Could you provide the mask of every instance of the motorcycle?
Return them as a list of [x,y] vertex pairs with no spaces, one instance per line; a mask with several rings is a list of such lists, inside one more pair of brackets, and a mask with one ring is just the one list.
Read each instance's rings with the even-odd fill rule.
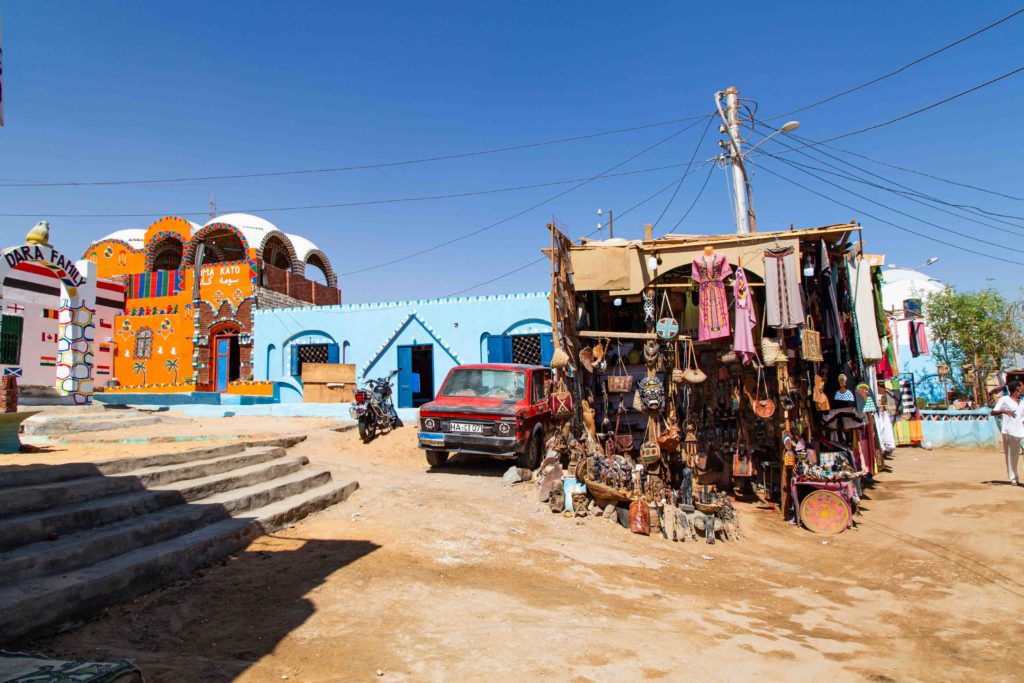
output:
[[392,400],[392,380],[401,370],[400,368],[391,372],[387,377],[368,380],[363,388],[358,389],[355,393],[353,402],[350,409],[350,416],[356,420],[360,437],[364,443],[368,443],[379,433],[385,433],[402,426]]

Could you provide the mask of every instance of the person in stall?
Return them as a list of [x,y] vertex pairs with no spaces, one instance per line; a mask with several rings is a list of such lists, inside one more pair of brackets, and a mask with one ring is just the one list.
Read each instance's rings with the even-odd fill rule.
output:
[[1019,486],[1018,464],[1021,454],[1021,440],[1024,435],[1024,413],[1021,403],[1022,383],[1017,380],[1012,380],[1007,383],[1007,394],[1000,397],[991,411],[991,415],[1002,417],[1001,431],[1003,442],[1003,447],[1009,481],[1012,486]]

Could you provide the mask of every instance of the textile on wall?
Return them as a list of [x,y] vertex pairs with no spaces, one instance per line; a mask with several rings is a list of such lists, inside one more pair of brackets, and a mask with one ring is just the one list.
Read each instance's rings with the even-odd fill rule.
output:
[[854,263],[849,263],[848,268],[852,290],[851,294],[854,306],[854,311],[860,351],[864,363],[873,363],[881,361],[883,357],[876,319],[875,302],[871,274],[871,267],[866,259],[861,258]]
[[796,248],[791,247],[777,250],[765,250],[764,255],[765,266],[766,324],[777,329],[790,329],[802,326],[806,320],[799,287],[798,260]]
[[734,273],[725,255],[716,254],[710,257],[700,256],[694,259],[692,265],[692,279],[699,284],[699,302],[700,312],[699,341],[705,341],[731,336],[728,315],[728,307],[724,279]]

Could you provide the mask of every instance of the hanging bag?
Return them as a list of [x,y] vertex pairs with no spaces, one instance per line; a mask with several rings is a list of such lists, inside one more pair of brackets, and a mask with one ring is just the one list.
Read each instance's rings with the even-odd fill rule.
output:
[[765,323],[767,315],[762,316],[760,347],[761,349],[761,360],[764,365],[773,365],[787,362],[787,360],[781,342],[765,335]]
[[644,441],[641,446],[639,454],[641,462],[647,465],[652,465],[660,460],[661,454],[660,449],[657,442],[649,438],[653,421],[653,417],[649,417],[647,428],[645,431]]
[[737,429],[737,441],[732,466],[732,477],[752,477],[754,474],[753,459],[750,454],[750,450],[746,430],[742,425]]
[[567,390],[563,379],[559,377],[557,389],[550,394],[549,401],[549,405],[552,416],[556,419],[565,419],[569,417],[573,414],[573,401],[572,394]]
[[620,422],[621,416],[625,411],[625,407],[620,399],[613,436],[616,450],[621,453],[625,454],[631,451],[633,447],[633,437],[630,431],[624,434],[620,434]]
[[633,377],[628,372],[620,354],[618,357],[616,366],[612,373],[607,379],[607,385],[609,393],[628,393],[632,391],[633,387]]
[[[668,293],[664,292],[661,310],[662,317],[658,320],[656,327],[656,333],[659,339],[666,341],[671,341],[677,337],[679,330],[679,325],[674,316],[669,299]],[[664,317],[665,310],[667,307],[669,315]]]
[[687,366],[683,373],[683,377],[685,381],[694,384],[703,383],[707,378],[706,374],[699,368],[697,357],[691,340],[689,347],[687,358]]
[[679,451],[681,437],[679,428],[674,421],[670,424],[663,420],[665,428],[657,438],[657,444],[662,451],[673,453]]
[[821,362],[824,360],[821,343],[821,334],[814,329],[812,319],[809,314],[806,319],[806,326],[802,333],[802,339],[801,356],[805,361],[814,362]]
[[678,339],[675,342],[675,366],[672,370],[671,378],[673,383],[677,384],[681,384],[685,381],[683,368],[681,366],[685,360],[680,356]]
[[[767,385],[763,375],[763,369],[759,368],[758,373],[757,385],[755,391],[755,396],[751,403],[752,411],[759,417],[763,419],[769,418],[775,413],[776,407],[774,401],[768,398]],[[764,387],[764,399],[761,398],[761,388]]]

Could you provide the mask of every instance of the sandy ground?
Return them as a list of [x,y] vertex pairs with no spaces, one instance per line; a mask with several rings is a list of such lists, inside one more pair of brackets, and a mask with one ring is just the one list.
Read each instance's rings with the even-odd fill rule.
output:
[[234,417],[202,429],[308,431],[310,438],[295,449],[342,480],[358,479],[362,488],[348,501],[273,536],[258,539],[244,552],[177,584],[135,600],[74,631],[29,647],[61,656],[134,659],[152,681],[412,681],[461,679],[588,681],[679,680],[894,681],[1023,680],[1024,594],[1024,489],[1005,485],[1000,453],[900,450],[877,486],[866,493],[859,528],[828,539],[794,527],[754,505],[739,505],[745,540],[736,544],[675,543],[637,536],[601,519],[564,519],[537,502],[533,483],[504,488],[499,477],[507,464],[476,460],[429,472],[409,427],[363,446],[354,435],[281,418],[250,427]]

